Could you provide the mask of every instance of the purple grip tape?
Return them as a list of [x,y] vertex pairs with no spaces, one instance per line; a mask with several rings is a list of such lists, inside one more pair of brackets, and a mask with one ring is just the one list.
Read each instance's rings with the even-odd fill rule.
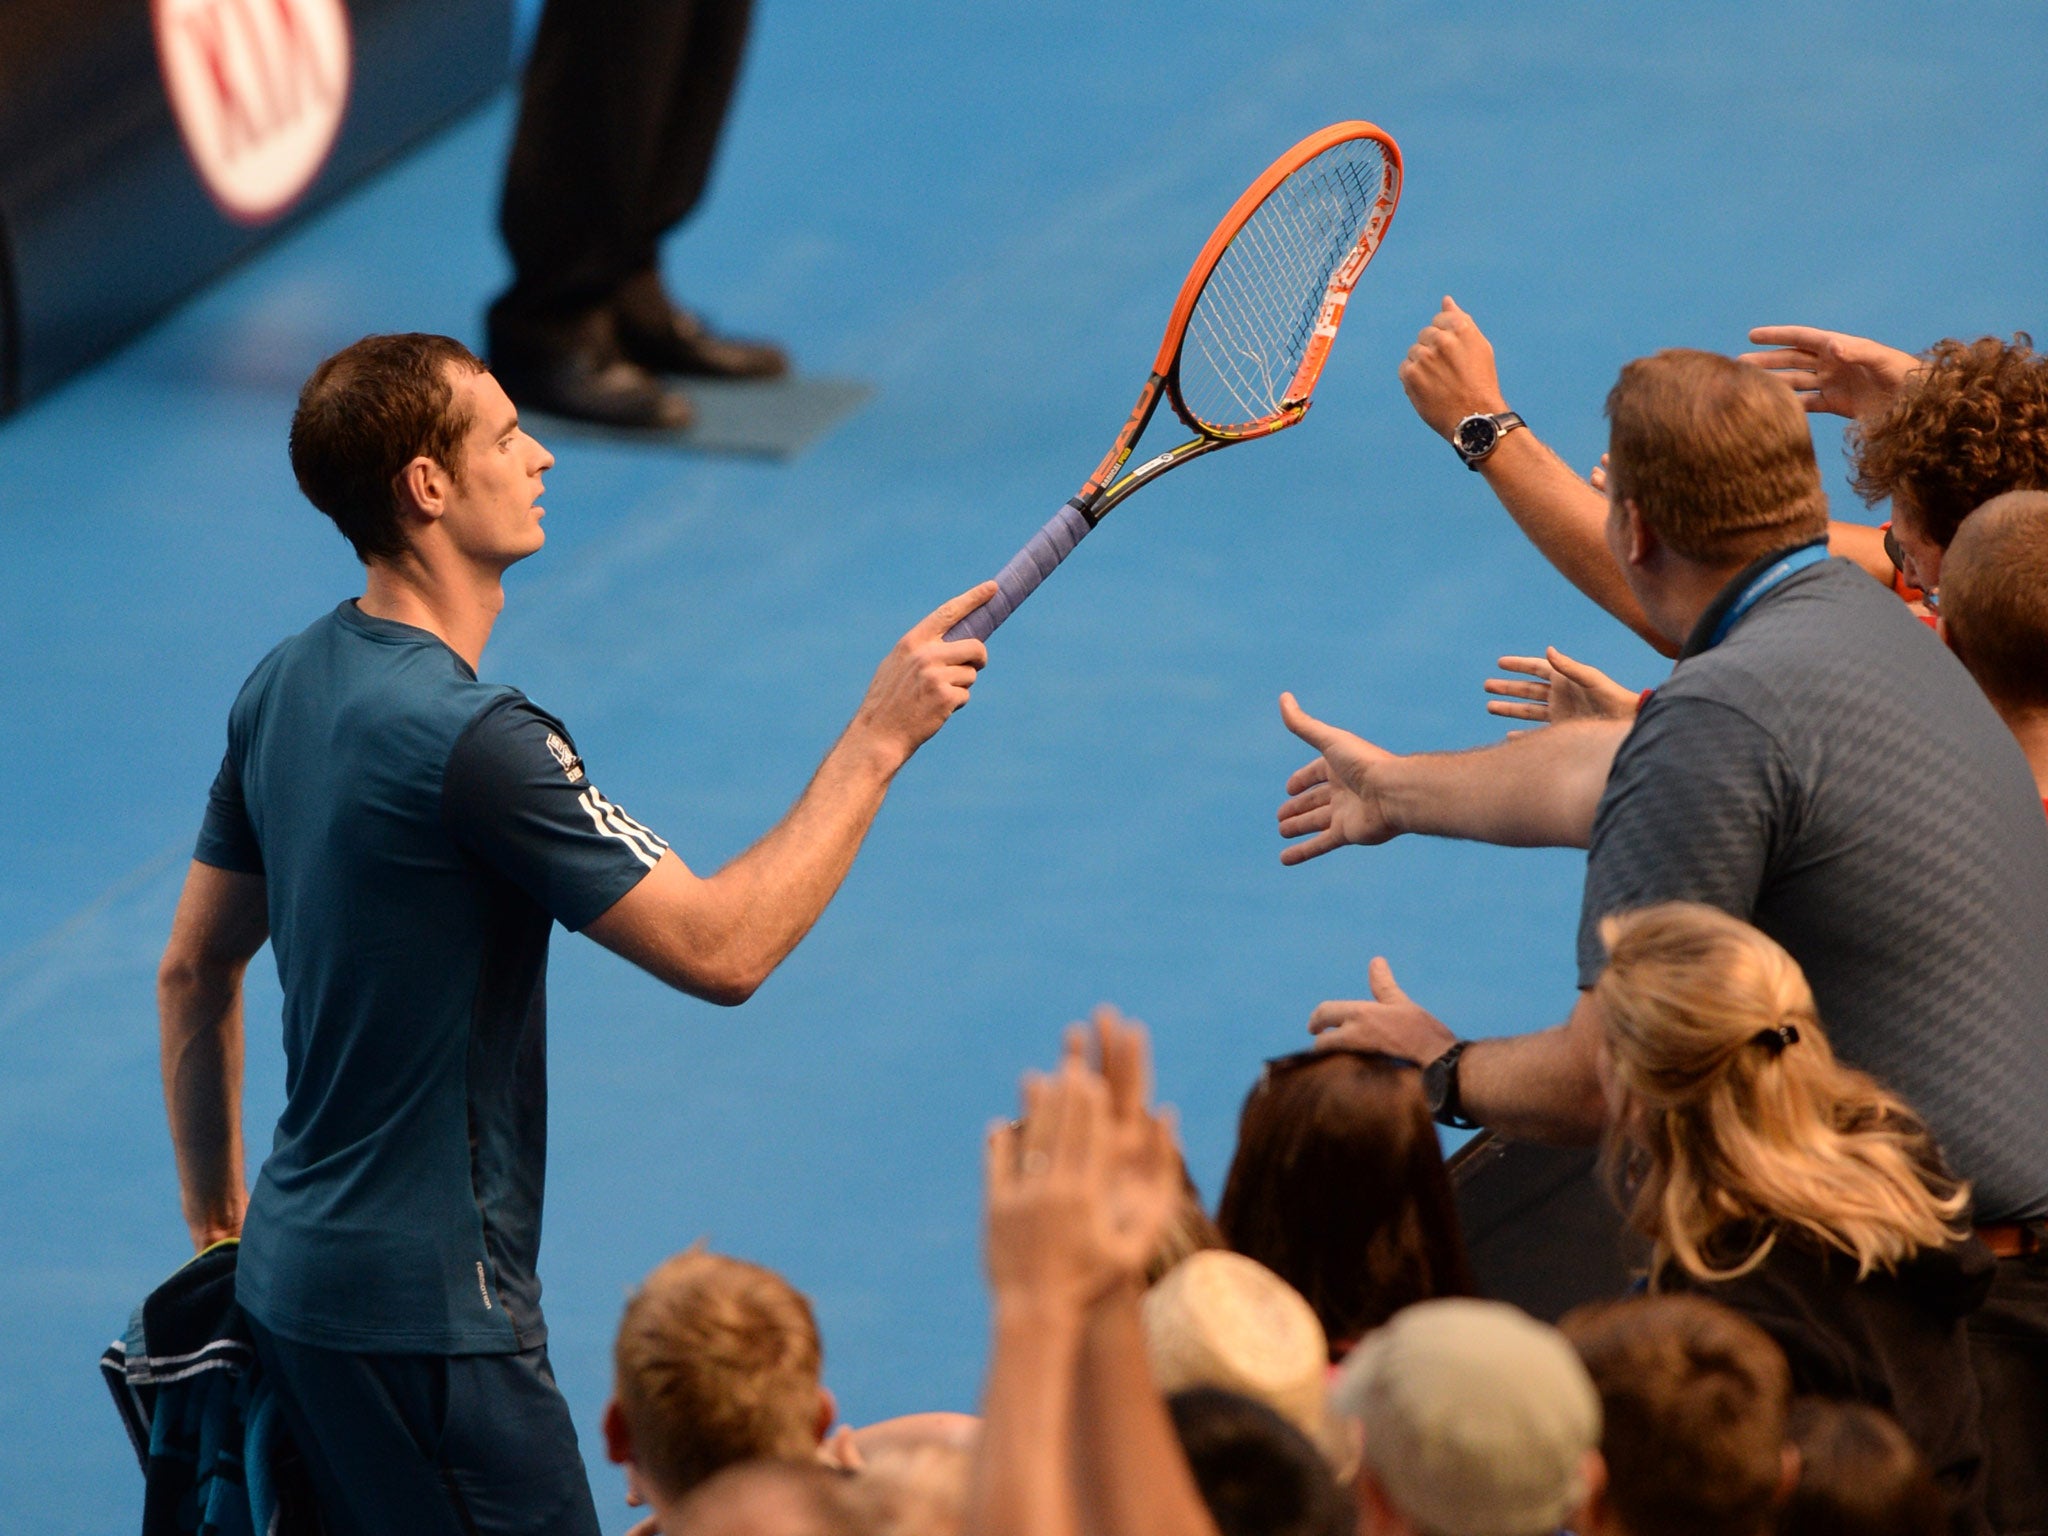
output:
[[971,637],[986,640],[1091,530],[1078,502],[1070,499],[997,574],[998,591],[989,601],[950,629],[944,639],[953,640]]

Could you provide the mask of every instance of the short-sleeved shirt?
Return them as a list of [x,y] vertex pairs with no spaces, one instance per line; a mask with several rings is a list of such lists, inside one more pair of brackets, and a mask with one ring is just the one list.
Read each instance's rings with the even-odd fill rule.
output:
[[201,863],[265,876],[270,935],[282,986],[287,1102],[247,1211],[238,1271],[237,1300],[271,1331],[313,1346],[372,1352],[479,1353],[522,1350],[545,1339],[536,1266],[541,1224],[545,1131],[545,967],[552,920],[577,931],[606,911],[654,867],[667,845],[595,790],[564,726],[509,687],[485,683],[432,633],[367,615],[349,601],[273,651],[248,678],[230,714],[227,753],[213,787],[196,854]]
[[1833,558],[1799,571],[1758,599],[1717,645],[1710,638],[1747,584],[1779,557],[1769,554],[1736,578],[1701,618],[1670,678],[1642,707],[1615,760],[1592,829],[1578,946],[1580,985],[1591,987],[1606,964],[1599,920],[1614,912],[1679,898],[1707,903],[1756,924],[1801,963],[1837,1054],[1900,1094],[1930,1125],[1952,1165],[1973,1183],[1980,1221],[2048,1218],[2048,824],[2024,754],[1960,664],[1896,598],[1848,562]]

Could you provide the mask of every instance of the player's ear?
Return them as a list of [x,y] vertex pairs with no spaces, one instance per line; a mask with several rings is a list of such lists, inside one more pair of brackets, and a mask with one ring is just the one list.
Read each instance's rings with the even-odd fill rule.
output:
[[815,1422],[815,1437],[820,1444],[824,1443],[838,1417],[838,1410],[834,1394],[821,1384]]
[[393,479],[394,495],[403,521],[409,514],[433,520],[445,514],[452,479],[445,467],[429,456],[418,455],[408,462]]

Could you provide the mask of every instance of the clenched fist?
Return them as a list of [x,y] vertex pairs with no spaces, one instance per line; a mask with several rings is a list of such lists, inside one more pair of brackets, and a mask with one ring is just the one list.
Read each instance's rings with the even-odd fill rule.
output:
[[1421,332],[1397,372],[1404,389],[1418,414],[1434,430],[1449,440],[1458,422],[1472,413],[1497,414],[1508,409],[1499,387],[1493,347],[1471,317],[1446,295],[1440,311]]

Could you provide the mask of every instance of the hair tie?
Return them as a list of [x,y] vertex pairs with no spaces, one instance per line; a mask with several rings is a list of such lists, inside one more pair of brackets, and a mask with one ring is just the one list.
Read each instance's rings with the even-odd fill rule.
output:
[[1751,1043],[1764,1046],[1774,1058],[1781,1054],[1786,1047],[1799,1041],[1801,1035],[1795,1025],[1787,1024],[1761,1030],[1752,1037]]

